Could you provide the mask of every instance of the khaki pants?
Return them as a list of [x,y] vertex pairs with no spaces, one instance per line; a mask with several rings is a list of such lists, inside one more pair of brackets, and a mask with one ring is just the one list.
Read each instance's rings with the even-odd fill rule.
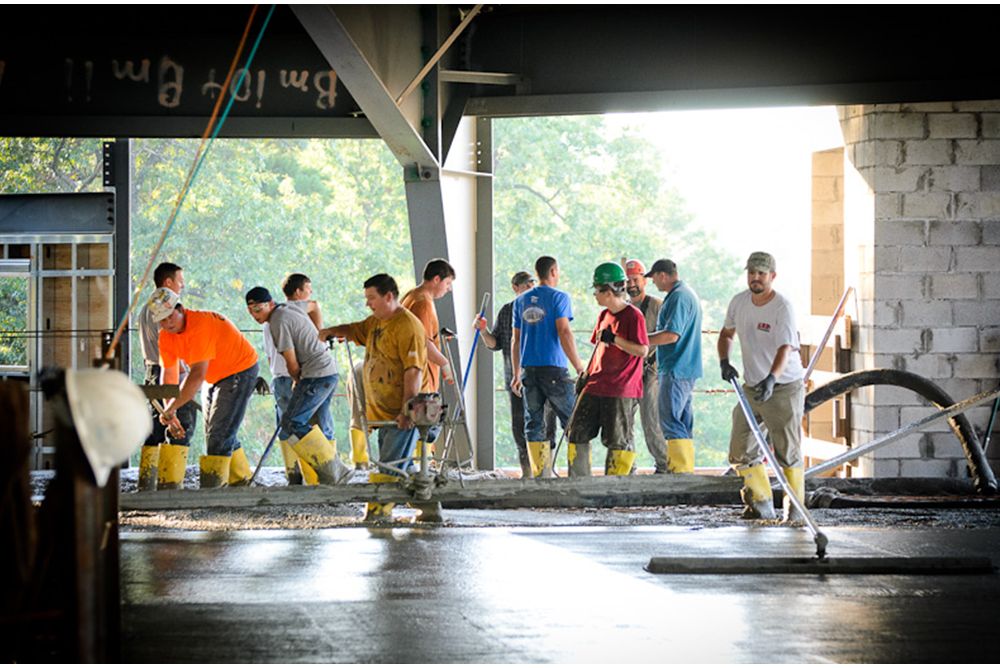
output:
[[[753,412],[763,420],[775,451],[777,462],[782,467],[797,467],[802,465],[801,448],[801,426],[804,409],[804,386],[800,379],[791,383],[775,385],[773,396],[765,402],[757,402],[754,398],[755,393],[752,387],[744,384],[743,388]],[[736,468],[743,468],[762,463],[764,455],[744,417],[742,408],[738,405],[733,408],[729,458],[729,463]]]

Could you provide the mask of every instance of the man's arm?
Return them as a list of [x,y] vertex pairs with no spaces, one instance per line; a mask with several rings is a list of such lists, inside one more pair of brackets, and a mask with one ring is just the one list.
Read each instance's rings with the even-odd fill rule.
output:
[[632,341],[620,335],[614,335],[611,343],[630,355],[638,357],[645,357],[648,352],[649,346]]
[[400,414],[396,418],[397,426],[401,429],[410,429],[414,426],[411,420],[406,416],[405,412],[408,401],[420,392],[422,377],[422,369],[415,367],[410,367],[404,370],[403,383],[403,394],[402,405]]
[[729,357],[732,347],[735,328],[723,328],[720,332],[717,344],[717,350],[720,362],[720,368],[722,377],[727,383],[740,376],[737,371],[729,362]]
[[511,357],[513,373],[513,377],[510,385],[511,389],[516,396],[521,396],[522,384],[520,378],[521,374],[520,363],[520,329],[516,327],[512,329],[511,352]]
[[649,334],[649,340],[650,346],[662,345],[666,345],[674,343],[678,341],[680,337],[677,333],[665,330],[662,330]]
[[498,342],[495,336],[488,330],[486,318],[477,316],[474,325],[479,331],[482,339],[487,348],[494,351],[498,349]]
[[294,348],[291,348],[280,353],[285,360],[289,376],[296,382],[300,381],[301,370]]
[[448,360],[440,351],[431,339],[427,337],[426,341],[427,357],[430,362],[441,368],[445,380],[450,383],[454,383],[453,373]]
[[[194,399],[204,382],[209,361],[205,360],[192,364],[188,376],[180,387],[179,396],[167,402],[164,408],[164,414],[160,419],[162,424],[167,424],[175,419],[177,409]],[[171,380],[175,383],[177,379],[177,371],[176,366],[172,370],[164,369],[162,375],[164,384],[171,384],[166,381]]]
[[307,314],[310,318],[318,330],[322,330],[322,316],[319,304],[313,300],[309,300],[307,307]]
[[786,344],[779,347],[775,355],[770,371],[771,374],[776,378],[781,375],[787,363],[790,352],[793,351],[793,346]]
[[577,352],[575,341],[570,326],[568,317],[561,317],[556,320],[556,327],[561,346],[571,364],[578,374],[582,373],[586,370],[584,365]]
[[319,329],[318,335],[321,341],[326,341],[332,338],[349,338],[351,331],[351,324],[343,324]]

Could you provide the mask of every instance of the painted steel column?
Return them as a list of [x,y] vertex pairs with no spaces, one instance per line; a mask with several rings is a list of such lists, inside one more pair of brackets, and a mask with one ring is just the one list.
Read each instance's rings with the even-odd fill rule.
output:
[[[131,301],[130,231],[131,221],[131,139],[120,138],[115,140],[113,157],[115,198],[113,260],[114,277],[113,288],[113,323],[119,324]],[[126,374],[131,375],[130,336],[122,336],[120,343],[121,357],[121,368]]]
[[[498,307],[504,300],[497,299],[494,281],[493,185],[493,178],[479,177],[476,182],[476,236],[475,240],[476,274],[476,294],[481,295],[488,292],[492,295],[492,303],[487,311],[495,315],[488,320],[493,324]],[[484,350],[475,361],[475,378],[477,383],[476,412],[477,468],[492,471],[495,467],[495,425],[494,354]],[[492,120],[488,118],[477,118],[475,122],[476,142],[476,172],[493,174],[492,148]]]

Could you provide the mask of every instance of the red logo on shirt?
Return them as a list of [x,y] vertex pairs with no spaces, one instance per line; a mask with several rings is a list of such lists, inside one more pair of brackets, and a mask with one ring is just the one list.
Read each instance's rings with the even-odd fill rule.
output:
[[757,325],[757,330],[762,331],[769,333],[771,329],[770,324],[765,322],[759,322]]

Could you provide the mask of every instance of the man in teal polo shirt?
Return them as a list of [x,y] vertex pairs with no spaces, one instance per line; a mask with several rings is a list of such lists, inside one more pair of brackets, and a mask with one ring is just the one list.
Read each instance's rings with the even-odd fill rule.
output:
[[659,290],[667,293],[658,316],[656,331],[648,336],[650,345],[656,345],[659,387],[658,409],[661,427],[667,449],[668,469],[669,473],[694,473],[693,417],[692,394],[696,382],[703,374],[701,345],[702,313],[699,298],[692,289],[679,279],[676,263],[668,259],[658,259],[645,276],[651,278]]

